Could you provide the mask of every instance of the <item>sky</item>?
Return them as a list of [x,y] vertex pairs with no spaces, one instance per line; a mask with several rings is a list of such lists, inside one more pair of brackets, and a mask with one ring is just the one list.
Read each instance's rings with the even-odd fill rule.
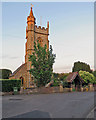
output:
[[[53,67],[54,72],[62,73],[63,72],[71,72],[74,62],[81,61],[90,64],[92,70],[94,67],[94,3],[92,2],[63,2],[36,2],[32,2],[33,6],[33,12],[36,19],[36,24],[37,26],[41,25],[42,26],[47,27],[47,21],[49,21],[49,29],[50,27],[49,34],[49,42],[51,46],[52,44],[53,49],[53,53],[57,54],[56,55],[56,58],[55,63]],[[18,68],[23,62],[24,64],[25,48],[25,44],[26,40],[25,38],[26,32],[27,18],[28,14],[29,16],[31,3],[29,2],[3,2],[2,5],[2,56],[0,56],[1,59],[2,57],[2,65],[0,68],[7,68],[12,70],[12,72]]]

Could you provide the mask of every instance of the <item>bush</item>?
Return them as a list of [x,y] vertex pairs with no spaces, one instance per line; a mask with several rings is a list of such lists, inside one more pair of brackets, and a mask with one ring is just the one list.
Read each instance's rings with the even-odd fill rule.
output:
[[56,79],[54,79],[54,81],[52,85],[55,86],[59,86],[60,83],[61,82]]
[[10,74],[12,74],[12,71],[8,69],[0,69],[0,79],[9,79]]
[[59,84],[60,83],[57,82],[53,83],[54,88],[55,86],[59,86]]
[[54,81],[55,79],[59,80],[58,79],[61,81],[65,81],[65,80],[69,74],[70,73],[53,73],[53,77]]
[[96,82],[95,79],[94,75],[88,72],[84,71],[79,71],[79,73],[80,77],[84,80],[85,84],[94,83]]
[[64,81],[63,84],[63,88],[69,88],[69,86],[68,82]]
[[0,91],[4,92],[8,92],[13,91],[13,87],[18,87],[18,90],[20,90],[21,84],[21,80],[15,80],[17,79],[12,80],[8,79],[1,79],[0,81],[0,85],[3,87],[0,87]]

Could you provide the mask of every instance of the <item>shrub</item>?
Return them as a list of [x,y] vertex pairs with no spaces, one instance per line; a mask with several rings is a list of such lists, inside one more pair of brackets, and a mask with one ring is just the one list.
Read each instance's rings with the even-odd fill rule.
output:
[[54,81],[55,79],[59,80],[58,79],[61,81],[65,81],[65,80],[69,74],[70,73],[53,73],[53,77]]
[[9,79],[10,74],[12,74],[12,71],[8,69],[0,69],[0,79]]
[[59,86],[60,82],[58,79],[54,79],[54,81],[52,85],[55,86]]
[[69,88],[69,86],[68,82],[64,81],[63,84],[63,88]]
[[53,83],[53,86],[59,86],[59,84],[60,83],[57,82]]
[[79,74],[82,79],[83,79],[86,84],[91,83],[95,83],[96,82],[95,79],[94,75],[88,72],[84,71],[79,71]]
[[13,91],[13,87],[18,87],[18,90],[20,90],[21,84],[21,80],[13,79],[15,80],[5,79],[0,79],[0,85],[2,85],[2,87],[0,87],[0,91],[4,92],[8,92]]

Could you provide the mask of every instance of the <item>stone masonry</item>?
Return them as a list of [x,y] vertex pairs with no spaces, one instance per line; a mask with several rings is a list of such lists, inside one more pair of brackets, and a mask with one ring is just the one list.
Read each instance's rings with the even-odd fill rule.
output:
[[34,40],[37,43],[38,40],[39,42],[42,47],[46,44],[47,45],[47,49],[49,49],[49,42],[48,38],[49,32],[49,22],[47,22],[47,28],[39,26],[37,26],[35,20],[36,22],[36,19],[33,14],[32,7],[31,8],[30,13],[28,17],[27,18],[26,34],[26,38],[27,40],[25,44],[25,63],[20,66],[16,71],[14,71],[10,77],[10,79],[21,79],[23,80],[23,84],[21,83],[23,86],[23,87],[28,88],[30,88],[34,86],[34,77],[29,73],[30,67],[31,69],[31,64],[28,58],[30,54],[31,55],[33,51],[34,53]]

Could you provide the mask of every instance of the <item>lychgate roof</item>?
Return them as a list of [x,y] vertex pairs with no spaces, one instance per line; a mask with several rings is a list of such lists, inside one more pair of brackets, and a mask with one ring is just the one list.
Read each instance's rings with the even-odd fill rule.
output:
[[82,78],[80,76],[78,72],[72,72],[74,73],[70,73],[67,77],[66,80],[67,82],[71,82],[72,83],[74,79],[78,76],[80,80],[80,81],[84,82]]

